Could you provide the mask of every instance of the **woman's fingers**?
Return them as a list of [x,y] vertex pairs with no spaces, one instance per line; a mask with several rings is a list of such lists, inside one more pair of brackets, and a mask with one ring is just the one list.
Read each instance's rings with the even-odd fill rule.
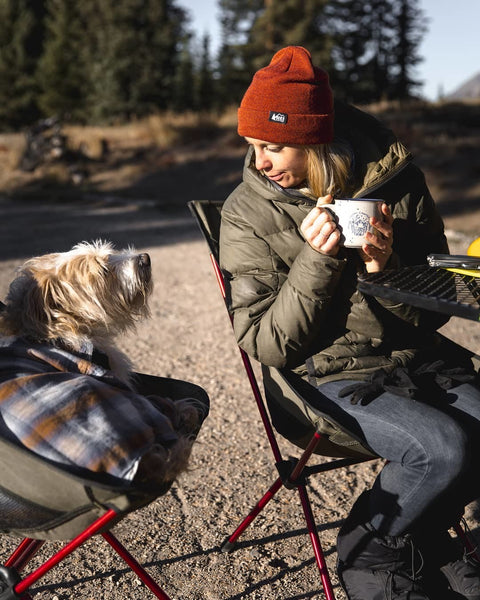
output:
[[361,255],[365,263],[368,272],[377,272],[383,270],[392,253],[393,235],[393,218],[387,205],[384,203],[382,206],[383,221],[374,217],[369,221],[375,231],[374,233],[367,232],[366,237],[368,244],[363,245]]
[[301,230],[305,237],[311,240],[318,236],[324,227],[331,232],[336,226],[336,225],[330,212],[321,208],[313,208],[304,220],[301,226]]
[[302,223],[301,227],[301,231],[305,239],[313,249],[326,254],[336,254],[338,251],[338,243],[340,239],[340,233],[337,228],[333,215],[329,211],[318,206],[311,210]]
[[336,231],[336,227],[335,223],[331,221],[326,221],[323,225],[318,232],[309,237],[312,246],[318,249],[325,244],[332,234]]

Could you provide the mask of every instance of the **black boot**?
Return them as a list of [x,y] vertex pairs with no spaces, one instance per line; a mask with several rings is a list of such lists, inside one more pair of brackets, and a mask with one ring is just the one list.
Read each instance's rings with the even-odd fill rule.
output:
[[337,569],[340,582],[350,600],[439,600],[428,596],[423,586],[423,582],[420,576],[421,565],[421,556],[415,549],[410,536],[380,536],[365,519],[366,514],[365,507],[366,498],[362,495],[356,503],[340,530],[337,543],[338,560]]
[[469,556],[462,544],[452,538],[447,531],[435,532],[427,537],[423,536],[418,542],[425,560],[425,566],[428,573],[428,579],[438,582],[440,575],[453,593],[452,598],[467,600],[480,600],[480,565],[473,557]]

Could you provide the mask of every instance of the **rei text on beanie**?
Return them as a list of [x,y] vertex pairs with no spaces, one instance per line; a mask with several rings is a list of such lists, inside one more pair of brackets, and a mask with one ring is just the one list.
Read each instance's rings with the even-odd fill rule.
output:
[[238,113],[238,133],[242,136],[277,143],[289,144],[312,145],[332,142],[333,136],[333,96],[327,72],[320,68],[313,66],[310,53],[305,48],[298,46],[289,46],[277,52],[273,57],[269,65],[257,71],[242,100]]

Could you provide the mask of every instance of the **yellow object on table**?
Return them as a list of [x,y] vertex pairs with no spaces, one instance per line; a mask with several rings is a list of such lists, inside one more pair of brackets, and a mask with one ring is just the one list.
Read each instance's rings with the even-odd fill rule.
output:
[[446,268],[446,270],[462,275],[463,275],[480,278],[480,270],[476,269],[468,269],[452,268],[448,267],[450,268]]
[[[468,269],[456,268],[448,267],[447,270],[461,275],[465,275],[475,277],[480,277],[480,269]],[[480,237],[472,242],[469,246],[467,250],[467,256],[472,256],[480,258]]]
[[469,246],[467,250],[467,255],[472,256],[479,256],[480,258],[480,237],[479,237],[473,241]]

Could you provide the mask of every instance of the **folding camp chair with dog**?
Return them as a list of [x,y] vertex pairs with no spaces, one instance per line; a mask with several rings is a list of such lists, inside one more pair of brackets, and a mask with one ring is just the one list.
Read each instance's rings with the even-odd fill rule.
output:
[[[306,487],[309,476],[377,458],[358,438],[343,429],[338,434],[339,426],[323,409],[320,394],[300,377],[289,371],[261,366],[265,400],[260,390],[250,359],[243,350],[239,350],[272,451],[279,476],[234,532],[226,539],[222,547],[223,551],[232,551],[239,537],[282,487],[297,489],[325,594],[326,600],[334,600],[334,593]],[[223,297],[226,303],[224,280],[219,265],[219,237],[222,201],[190,201],[189,207],[197,222],[209,247],[213,267]],[[283,459],[274,430],[304,451],[299,458]],[[313,453],[338,458],[330,461],[314,465],[307,464]],[[333,430],[338,432],[332,437]]]
[[[168,491],[170,484],[154,488],[148,484],[142,485],[83,470],[78,473],[69,472],[42,458],[27,449],[8,440],[0,438],[0,532],[25,538],[0,568],[0,600],[31,599],[29,589],[44,575],[81,545],[96,534],[100,534],[113,548],[157,598],[168,600],[168,596],[111,532],[110,528],[127,514],[150,503]],[[194,397],[202,402],[208,413],[208,397],[202,388],[188,382],[143,375],[138,375],[142,388],[142,393],[160,393],[173,399],[184,397]],[[25,577],[20,574],[47,540],[68,540],[64,547]]]
[[[331,417],[322,405],[322,397],[315,388],[291,371],[272,368],[261,365],[264,397],[260,391],[250,359],[240,347],[241,356],[252,390],[274,457],[279,476],[238,527],[225,541],[222,547],[223,551],[232,551],[239,537],[282,487],[297,490],[299,495],[326,599],[334,600],[334,593],[307,493],[306,485],[309,476],[352,465],[377,458],[352,431],[348,431]],[[219,239],[222,201],[190,201],[189,206],[209,247],[212,264],[223,298],[228,309],[223,276],[219,266]],[[274,430],[304,451],[299,458],[286,460],[282,456]],[[454,528],[470,553],[474,551],[472,544],[458,523]],[[314,465],[307,464],[313,453],[336,459]]]

